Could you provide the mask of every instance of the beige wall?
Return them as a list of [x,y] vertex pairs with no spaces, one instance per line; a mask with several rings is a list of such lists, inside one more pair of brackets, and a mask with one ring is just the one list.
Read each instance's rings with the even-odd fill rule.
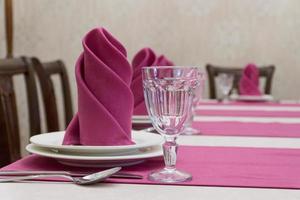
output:
[[[300,98],[300,82],[299,78],[300,72],[300,0],[295,0],[14,0],[15,4],[15,55],[33,55],[45,60],[50,60],[60,58],[64,60],[67,65],[70,74],[74,99],[76,94],[76,88],[73,74],[75,61],[81,50],[81,38],[88,30],[96,26],[104,26],[118,38],[126,46],[130,60],[136,51],[145,46],[150,46],[159,53],[164,53],[178,65],[196,65],[203,66],[208,62],[224,65],[244,65],[249,62],[255,62],[259,64],[275,64],[277,68],[273,90],[275,98],[296,99]],[[4,37],[4,32],[1,26],[0,35],[0,56],[5,56]],[[20,106],[24,102],[24,98],[18,101]],[[3,9],[3,0],[0,4]],[[2,14],[0,20],[4,20]]]
[[[275,64],[277,68],[274,86],[274,95],[279,98],[300,98],[300,93],[292,89],[300,87],[300,82],[298,78],[300,70],[300,0],[294,0],[152,0],[15,0],[15,54],[20,55],[34,55],[46,60],[61,58],[67,63],[71,75],[73,76],[73,65],[81,49],[81,39],[85,32],[96,26],[104,26],[120,39],[126,47],[130,58],[139,49],[145,46],[150,46],[160,53],[164,53],[178,64],[195,65],[202,66],[208,62],[224,65],[243,65],[249,62],[255,62],[259,64]],[[4,45],[0,45],[1,56],[4,56]],[[75,84],[72,82],[74,94]],[[1,42],[4,34],[1,34]]]

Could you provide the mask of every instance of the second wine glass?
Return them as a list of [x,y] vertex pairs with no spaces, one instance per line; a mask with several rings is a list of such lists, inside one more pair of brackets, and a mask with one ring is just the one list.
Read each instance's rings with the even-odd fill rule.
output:
[[185,124],[185,126],[184,130],[182,134],[185,135],[200,135],[201,133],[201,131],[197,128],[193,128],[194,117],[196,114],[196,110],[199,102],[202,98],[203,93],[204,91],[205,77],[204,73],[199,73],[199,83],[197,87],[195,88],[192,103],[191,110],[189,114],[190,114]]
[[221,91],[222,95],[222,99],[224,103],[227,103],[229,100],[229,95],[231,90],[233,86],[234,79],[234,75],[225,73],[220,73],[216,78],[217,83],[218,87]]

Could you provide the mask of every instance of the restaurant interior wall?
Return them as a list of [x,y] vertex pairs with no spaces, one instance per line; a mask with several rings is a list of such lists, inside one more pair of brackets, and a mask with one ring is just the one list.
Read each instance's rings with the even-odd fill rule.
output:
[[[14,0],[14,26],[15,30],[14,41],[15,55],[37,56],[44,61],[58,59],[62,59],[66,64],[70,78],[75,109],[76,107],[76,86],[74,76],[74,64],[82,49],[81,40],[82,36],[90,29],[97,26],[103,26],[120,39],[127,49],[129,61],[139,49],[148,46],[152,48],[159,54],[163,53],[178,65],[195,65],[203,67],[208,63],[230,66],[243,66],[251,61],[260,65],[274,64],[276,68],[275,77],[273,84],[273,93],[276,99],[299,99],[300,93],[297,89],[300,85],[299,77],[300,71],[300,0],[294,0],[184,0],[170,0],[166,1],[158,0],[75,0]],[[27,114],[23,105],[26,100],[23,85],[15,84],[21,97],[17,102],[20,115],[23,139],[26,137],[27,123]],[[5,41],[4,23],[1,23],[0,34],[0,40]],[[5,46],[3,42],[0,46],[0,56],[5,57]],[[0,21],[4,21],[3,12],[0,12]],[[1,9],[4,1],[0,1]]]

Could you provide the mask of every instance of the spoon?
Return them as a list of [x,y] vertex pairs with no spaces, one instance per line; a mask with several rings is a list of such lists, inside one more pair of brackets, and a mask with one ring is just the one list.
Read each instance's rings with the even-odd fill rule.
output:
[[26,180],[30,180],[40,178],[45,178],[58,177],[65,178],[70,180],[74,183],[80,185],[87,185],[94,184],[100,182],[101,182],[107,178],[108,178],[114,174],[121,170],[121,167],[117,167],[95,173],[82,177],[74,177],[67,175],[45,175],[47,174],[36,175],[22,176],[11,178],[0,179],[0,183],[3,182],[16,182]]

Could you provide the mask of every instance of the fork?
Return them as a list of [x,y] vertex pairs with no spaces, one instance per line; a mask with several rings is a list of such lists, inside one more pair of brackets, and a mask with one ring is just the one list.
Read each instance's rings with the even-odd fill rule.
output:
[[65,178],[70,180],[74,183],[80,185],[89,185],[104,181],[104,180],[108,178],[114,174],[121,170],[121,167],[116,167],[110,169],[95,173],[87,175],[83,177],[74,177],[69,175],[57,174],[45,174],[35,175],[21,176],[17,177],[0,179],[0,183],[9,182],[16,182],[41,178],[49,178],[58,177]]

